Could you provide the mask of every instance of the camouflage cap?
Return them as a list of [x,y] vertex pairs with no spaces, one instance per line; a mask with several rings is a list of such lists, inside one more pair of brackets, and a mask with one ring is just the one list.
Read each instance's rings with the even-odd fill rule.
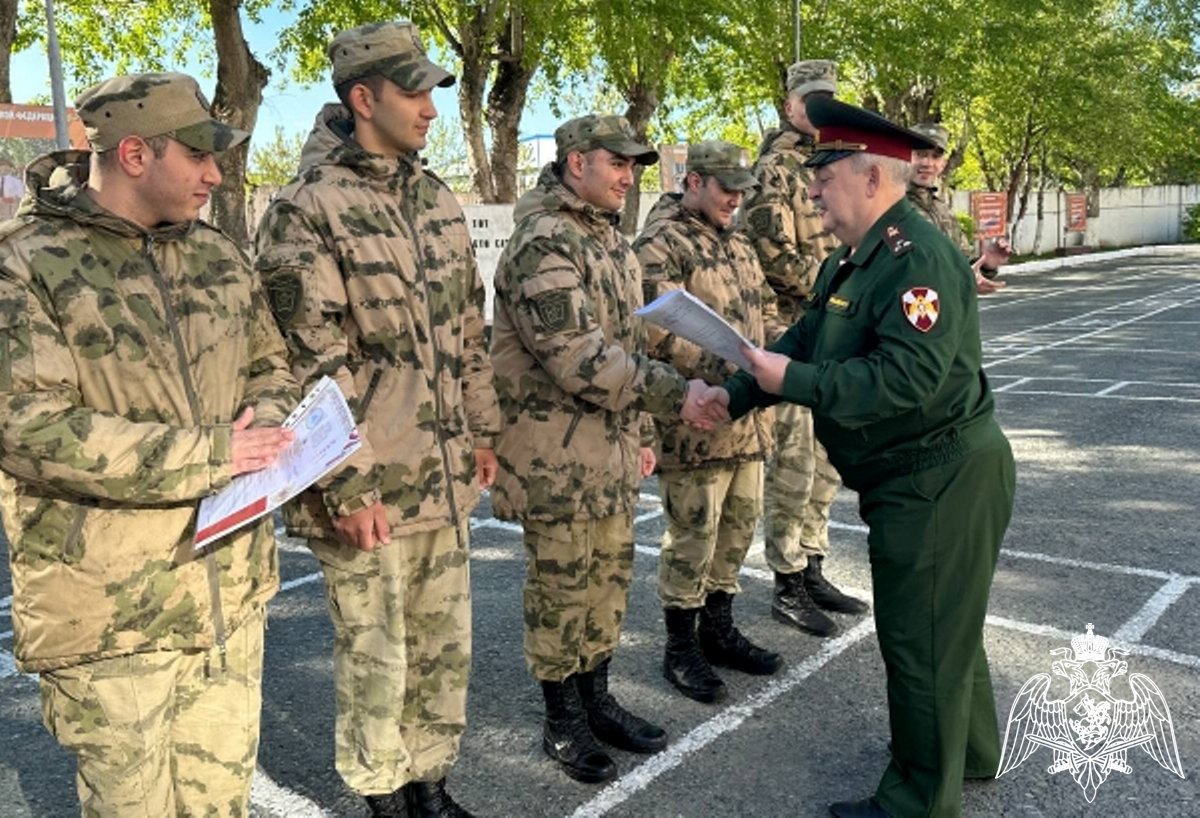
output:
[[787,74],[787,91],[802,97],[814,91],[823,91],[833,94],[837,92],[837,72],[835,63],[828,60],[813,59],[796,62],[789,67]]
[[743,191],[758,185],[758,181],[750,171],[745,151],[739,146],[724,141],[705,141],[688,145],[687,153],[687,171],[714,177],[726,191]]
[[88,141],[96,152],[114,148],[127,136],[150,137],[167,135],[197,150],[220,153],[248,139],[250,134],[212,118],[209,104],[195,79],[182,73],[162,72],[126,75],[111,78],[89,88],[77,97],[74,107],[85,127]]
[[945,127],[937,123],[921,123],[912,126],[911,130],[926,137],[935,144],[937,150],[944,153],[947,149],[949,138],[949,132]]
[[652,148],[638,142],[631,126],[624,116],[588,114],[565,122],[556,129],[555,134],[558,161],[562,160],[572,151],[586,152],[598,148],[604,148],[615,154],[632,158],[639,164],[650,165],[658,161],[658,153]]
[[450,87],[456,82],[452,74],[429,60],[416,26],[409,21],[369,24],[338,33],[328,46],[327,52],[333,67],[333,83],[336,87],[345,82],[370,76],[382,76],[408,91],[425,91],[436,87]]

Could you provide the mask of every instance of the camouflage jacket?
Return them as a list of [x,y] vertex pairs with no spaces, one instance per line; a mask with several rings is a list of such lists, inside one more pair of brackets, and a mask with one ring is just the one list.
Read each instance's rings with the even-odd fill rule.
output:
[[764,274],[777,295],[779,315],[789,325],[802,317],[804,304],[814,285],[821,263],[838,245],[836,238],[822,227],[820,215],[808,198],[807,188],[813,171],[803,166],[814,144],[812,138],[792,128],[770,131],[765,138],[753,171],[761,186],[748,194],[742,208],[742,220],[746,232],[758,254]]
[[679,414],[687,384],[676,371],[645,356],[645,324],[632,313],[642,305],[641,276],[636,256],[616,226],[616,216],[585,203],[562,183],[552,165],[543,170],[536,187],[521,198],[514,211],[515,228],[497,267],[492,356],[503,425],[496,450],[501,470],[492,496],[495,513],[502,518],[549,520],[597,519],[631,511],[636,503],[639,475],[640,413]]
[[[735,230],[719,230],[699,212],[683,207],[680,194],[665,194],[647,215],[645,227],[633,246],[642,266],[644,300],[648,303],[669,290],[686,289],[716,311],[758,347],[777,338],[789,329],[778,320],[775,295],[767,284],[754,251],[744,236]],[[659,466],[666,470],[766,459],[772,446],[771,417],[756,412],[708,433],[688,426],[676,418],[655,418],[660,445]],[[737,371],[737,366],[648,322],[648,352],[655,358],[671,364],[687,378],[699,378],[718,385]]]
[[977,255],[963,233],[961,226],[946,200],[938,195],[938,187],[929,188],[910,183],[907,192],[908,198],[919,212],[942,231],[963,253],[969,261],[974,259]]
[[402,536],[451,525],[465,518],[479,501],[473,448],[490,448],[499,423],[484,335],[484,292],[461,207],[447,187],[422,167],[415,153],[392,160],[366,152],[350,138],[351,115],[339,105],[327,105],[319,115],[302,153],[298,177],[276,195],[258,228],[256,266],[263,278],[272,309],[288,343],[293,372],[306,387],[325,374],[337,380],[356,416],[364,446],[338,469],[288,507],[284,518],[294,535],[332,540],[331,515],[346,515],[382,499],[393,534]]
[[[144,230],[97,206],[83,189],[88,153],[71,152],[43,157],[29,166],[27,196],[16,217],[0,228],[0,499],[12,573],[15,653],[22,670],[39,671],[143,651],[211,647],[274,594],[279,582],[273,527],[269,517],[219,541],[205,554],[193,550],[197,500],[229,483],[232,421],[244,406],[254,406],[257,423],[280,423],[300,395],[287,369],[284,344],[267,311],[263,294],[240,249],[218,230],[198,222]],[[72,162],[76,176],[49,188],[51,171]]]

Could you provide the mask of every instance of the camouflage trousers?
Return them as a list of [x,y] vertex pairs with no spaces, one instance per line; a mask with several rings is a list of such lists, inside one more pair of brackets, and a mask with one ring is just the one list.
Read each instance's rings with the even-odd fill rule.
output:
[[765,555],[770,568],[779,573],[794,573],[804,569],[810,555],[823,556],[828,552],[828,522],[830,509],[840,483],[840,478],[814,434],[810,408],[786,402],[776,405],[775,438],[775,455],[766,469],[764,525]]
[[524,521],[524,542],[527,559],[527,573],[524,588],[524,653],[529,670],[538,680],[560,681],[576,673],[591,671],[614,653],[619,639],[633,573],[634,544],[632,515],[621,514],[601,519],[564,522]]
[[759,461],[661,473],[659,487],[667,519],[659,563],[659,596],[665,608],[701,608],[709,591],[722,591],[737,595],[740,591],[738,575],[762,512],[763,464]]
[[471,607],[467,527],[448,527],[397,538],[369,553],[321,540],[311,545],[323,565],[327,603],[334,630],[334,681],[336,693],[335,766],[348,787],[361,795],[387,794],[414,780],[433,781],[443,778],[456,761],[466,722],[466,704],[471,655]]
[[227,638],[224,667],[218,650],[160,651],[105,659],[41,674],[40,687],[44,723],[61,745],[77,756],[76,786],[84,818],[164,818],[168,816],[248,816],[251,779],[256,765],[261,708],[264,614],[259,610]]

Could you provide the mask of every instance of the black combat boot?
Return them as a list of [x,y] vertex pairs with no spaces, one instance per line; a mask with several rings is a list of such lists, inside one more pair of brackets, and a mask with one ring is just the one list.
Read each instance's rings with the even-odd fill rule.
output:
[[836,818],[889,818],[889,814],[872,798],[851,802],[838,802],[830,805],[829,809],[831,814]]
[[607,781],[616,775],[616,767],[612,760],[598,744],[588,725],[588,721],[574,678],[569,678],[561,682],[541,681],[546,710],[543,735],[543,748],[547,755],[559,763],[568,775],[580,781],[591,783]]
[[803,570],[804,586],[813,602],[823,610],[849,614],[862,614],[869,611],[869,605],[863,601],[845,594],[822,575],[822,556],[809,556],[807,567]]
[[733,623],[732,609],[733,595],[722,591],[713,591],[708,594],[699,619],[698,636],[704,655],[712,665],[729,668],[754,675],[772,675],[782,667],[783,661],[779,654],[760,648],[748,640]]
[[804,581],[804,572],[799,572],[787,574],[776,572],[774,597],[772,607],[772,615],[776,620],[793,626],[819,637],[828,637],[834,635],[838,629],[834,621],[820,610],[809,594]]
[[413,781],[404,787],[408,797],[411,818],[474,818],[471,814],[455,802],[445,790],[445,777],[435,782]]
[[621,706],[608,691],[608,672],[611,659],[607,659],[591,672],[576,674],[577,685],[587,716],[588,724],[594,736],[605,743],[623,750],[639,753],[655,753],[667,746],[667,735],[663,729],[634,715]]
[[372,818],[410,818],[410,812],[408,807],[407,786],[386,795],[365,795],[365,800],[369,808]]
[[688,698],[705,703],[711,703],[721,700],[726,694],[725,685],[713,671],[700,648],[696,631],[698,609],[665,608],[664,613],[668,635],[663,664],[663,676]]

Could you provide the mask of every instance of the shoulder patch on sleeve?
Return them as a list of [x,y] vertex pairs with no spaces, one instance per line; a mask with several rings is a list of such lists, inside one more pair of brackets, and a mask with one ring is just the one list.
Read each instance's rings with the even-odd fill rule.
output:
[[925,287],[914,287],[907,290],[901,297],[901,306],[908,321],[914,328],[923,333],[930,331],[938,321],[940,310],[940,300],[937,292],[931,288]]
[[912,243],[907,237],[903,230],[898,225],[889,225],[884,229],[883,236],[883,241],[887,244],[893,255],[898,257],[908,252],[912,248]]
[[570,292],[566,290],[553,290],[540,293],[533,298],[533,305],[541,324],[543,331],[556,332],[566,328],[571,318],[571,303]]
[[300,276],[296,271],[285,270],[265,280],[264,284],[272,313],[281,326],[287,326],[292,320],[300,309],[303,297],[303,286]]

